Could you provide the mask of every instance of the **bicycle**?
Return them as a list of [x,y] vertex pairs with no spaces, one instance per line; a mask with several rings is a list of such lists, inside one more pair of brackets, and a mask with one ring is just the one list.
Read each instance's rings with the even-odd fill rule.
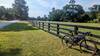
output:
[[[86,39],[86,35],[89,35],[91,33],[89,32],[85,32],[82,34],[74,35],[73,32],[69,32],[72,34],[67,34],[63,37],[62,38],[62,43],[64,43],[65,42],[69,48],[72,48],[72,46],[79,45],[81,54],[82,52],[82,48],[80,43],[83,43],[84,42],[86,46],[87,44]],[[68,44],[71,44],[69,47]]]

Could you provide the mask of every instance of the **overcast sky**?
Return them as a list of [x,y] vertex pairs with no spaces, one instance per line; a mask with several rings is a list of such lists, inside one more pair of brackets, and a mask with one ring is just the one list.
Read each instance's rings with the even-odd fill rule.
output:
[[[63,6],[67,4],[68,4],[69,0],[26,0],[27,4],[29,7],[29,16],[32,17],[43,16],[44,14],[48,15],[49,11],[52,11],[50,10],[54,7],[58,9],[62,9]],[[76,3],[81,5],[84,6],[85,11],[86,9],[87,11],[89,6],[90,7],[94,4],[100,4],[100,0],[76,0]],[[12,3],[14,3],[14,0],[0,0],[0,6],[5,6],[7,8],[12,7]]]

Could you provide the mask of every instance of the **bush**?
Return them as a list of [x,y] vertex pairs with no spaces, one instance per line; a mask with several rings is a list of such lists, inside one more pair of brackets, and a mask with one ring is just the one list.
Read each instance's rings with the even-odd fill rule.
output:
[[100,23],[100,19],[95,19],[90,21],[88,22],[90,23]]

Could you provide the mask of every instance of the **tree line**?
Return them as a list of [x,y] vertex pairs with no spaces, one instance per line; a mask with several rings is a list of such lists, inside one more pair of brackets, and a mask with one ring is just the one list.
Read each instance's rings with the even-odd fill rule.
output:
[[16,20],[14,19],[22,20],[26,20],[28,17],[28,10],[29,10],[27,5],[26,7],[26,3],[25,0],[15,0],[14,4],[12,4],[12,8],[5,8],[4,6],[0,6],[0,19],[3,20]]
[[[56,21],[61,21],[74,22],[100,22],[100,5],[94,5],[94,6],[89,8],[90,11],[86,12],[85,11],[81,5],[72,5],[69,4],[65,5],[62,9],[58,9],[52,8],[52,11],[50,11],[48,16],[44,15],[44,17],[41,17],[39,16],[35,19],[39,20],[43,20]],[[98,10],[96,10],[97,8],[98,6]]]
[[12,4],[12,8],[5,8],[4,6],[0,6],[0,19],[3,20],[16,20],[14,19],[21,20],[27,20],[32,19],[33,21],[33,19],[37,20],[50,21],[60,21],[75,22],[100,22],[100,5],[94,5],[94,6],[89,8],[90,11],[86,12],[81,5],[77,4],[67,4],[61,9],[52,8],[52,11],[49,12],[49,15],[44,15],[43,17],[39,16],[36,18],[29,18],[28,15],[28,11],[29,9],[27,5],[26,6],[26,1],[24,0],[15,0],[14,4]]

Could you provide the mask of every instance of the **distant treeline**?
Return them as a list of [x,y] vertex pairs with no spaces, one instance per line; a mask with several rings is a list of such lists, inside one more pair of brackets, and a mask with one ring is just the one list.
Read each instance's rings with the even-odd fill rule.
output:
[[4,6],[0,6],[0,20],[12,20],[16,19],[21,20],[28,20],[29,19],[36,20],[51,21],[60,21],[75,22],[100,22],[100,5],[94,5],[88,9],[91,11],[86,12],[81,5],[77,4],[72,4],[70,3],[65,5],[62,9],[58,9],[52,8],[52,11],[49,12],[49,15],[44,15],[44,17],[39,16],[36,18],[29,18],[28,15],[28,10],[29,10],[27,5],[26,7],[26,1],[24,0],[15,0],[14,4],[12,4],[12,8],[5,8]]
[[74,22],[100,22],[100,5],[92,5],[94,6],[89,8],[90,11],[86,12],[85,11],[81,5],[79,5],[73,4],[75,5],[71,4],[68,4],[64,6],[63,9],[58,9],[52,8],[52,11],[50,11],[48,16],[44,15],[44,17],[41,17],[39,16],[35,19],[40,20],[44,20],[57,21],[61,21]]
[[4,6],[0,6],[0,20],[12,20],[16,19],[21,20],[26,20],[28,17],[28,10],[29,10],[27,5],[26,7],[26,3],[25,0],[15,0],[15,2],[16,3],[12,4],[12,8],[5,8]]

